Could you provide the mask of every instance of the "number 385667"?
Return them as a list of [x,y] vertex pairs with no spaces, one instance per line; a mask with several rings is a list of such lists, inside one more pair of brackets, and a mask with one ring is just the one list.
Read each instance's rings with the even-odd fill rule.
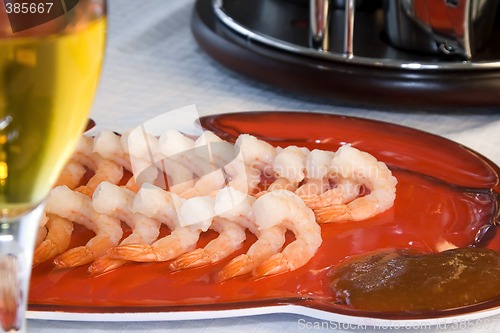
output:
[[20,2],[13,2],[15,3],[5,2],[6,14],[35,14],[50,13],[51,7],[52,9],[53,3],[51,2],[40,3]]

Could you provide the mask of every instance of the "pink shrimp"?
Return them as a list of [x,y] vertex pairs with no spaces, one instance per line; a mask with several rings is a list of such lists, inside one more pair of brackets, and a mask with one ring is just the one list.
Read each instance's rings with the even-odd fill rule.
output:
[[[235,258],[223,268],[219,275],[219,279],[223,280],[251,272],[256,276],[262,276],[281,273],[294,270],[306,264],[314,255],[322,242],[320,226],[316,223],[313,213],[296,194],[287,190],[274,190],[259,197],[252,206],[252,211],[255,217],[255,221],[259,231],[257,240],[246,253]],[[296,239],[280,251],[285,242],[285,234],[287,229],[292,231],[295,235]]]
[[73,222],[65,218],[52,214],[47,215],[47,221],[46,225],[47,229],[47,233],[43,241],[35,248],[33,259],[33,266],[37,266],[41,263],[53,258],[67,250],[69,247],[73,230]]
[[95,189],[101,182],[106,181],[116,184],[123,178],[123,168],[116,163],[108,159],[103,158],[93,151],[93,138],[85,136],[82,136],[80,141],[72,158],[75,161],[89,169],[94,171],[94,174],[85,185],[79,186],[75,190],[90,197]]
[[316,209],[337,204],[345,203],[351,201],[359,195],[361,189],[360,185],[342,178],[330,167],[335,156],[335,152],[326,151],[315,149],[308,154],[305,163],[305,179],[303,184],[295,191],[310,209]]
[[195,267],[218,262],[240,249],[246,237],[245,229],[250,228],[255,231],[255,226],[251,206],[256,199],[244,193],[240,192],[230,187],[226,187],[219,191],[215,199],[215,207],[214,209],[216,216],[209,228],[219,233],[218,237],[211,241],[203,248],[199,248],[182,255],[175,260],[170,265],[171,270],[177,270],[191,267]]
[[82,225],[95,232],[95,236],[87,242],[85,246],[80,246],[67,250],[56,258],[54,262],[57,268],[62,268],[80,266],[91,262],[104,254],[109,249],[117,245],[121,238],[123,233],[120,220],[106,215],[97,213],[93,208],[91,198],[81,193],[73,191],[65,186],[60,186],[51,190],[46,202],[46,212],[77,223]]
[[[95,190],[92,203],[95,211],[124,221],[132,230],[131,234],[120,242],[120,245],[137,244],[150,244],[158,238],[160,226],[159,221],[147,217],[141,214],[132,211],[135,193],[127,189],[107,182],[102,182]],[[115,269],[126,264],[129,261],[123,260],[113,259],[107,254],[96,259],[90,266],[88,270],[93,275],[98,275]]]
[[185,200],[170,192],[165,191],[160,188],[149,186],[141,188],[134,204],[134,209],[151,218],[156,219],[168,225],[172,232],[151,244],[142,243],[138,244],[119,245],[108,252],[111,258],[116,259],[140,262],[151,262],[168,261],[194,249],[202,231],[206,231],[212,222],[214,216],[213,209],[213,198],[207,197],[197,197]]
[[385,211],[392,207],[396,196],[396,190],[397,180],[392,174],[389,168],[383,163],[376,160],[376,158],[369,154],[352,147],[345,145],[338,149],[332,162],[331,168],[338,175],[336,176],[348,184],[365,187],[368,194],[363,196],[359,196],[347,202],[325,206],[314,210],[318,223],[323,223],[343,221],[357,221],[367,219]]

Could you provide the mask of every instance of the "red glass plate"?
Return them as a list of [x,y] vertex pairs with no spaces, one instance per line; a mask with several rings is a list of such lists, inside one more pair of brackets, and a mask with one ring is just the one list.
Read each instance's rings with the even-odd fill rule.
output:
[[[281,312],[298,313],[323,319],[358,323],[362,320],[408,320],[431,321],[442,318],[477,318],[500,313],[500,297],[483,303],[456,309],[407,313],[396,313],[361,311],[342,305],[334,304],[326,274],[329,269],[350,255],[387,248],[411,248],[426,252],[436,252],[451,246],[464,247],[474,245],[500,250],[500,236],[495,225],[499,223],[500,169],[486,158],[467,148],[446,139],[407,127],[365,119],[324,114],[292,112],[247,112],[209,116],[202,119],[202,126],[233,142],[240,133],[251,133],[277,146],[296,145],[335,151],[341,144],[348,144],[370,153],[388,165],[398,179],[397,196],[394,207],[386,212],[366,221],[322,225],[323,243],[314,258],[305,266],[293,272],[259,279],[243,276],[221,283],[215,283],[215,275],[231,258],[217,264],[176,272],[169,271],[167,263],[133,263],[101,276],[89,277],[86,266],[73,269],[58,270],[49,262],[35,268],[32,273],[28,316],[32,318],[76,320],[166,320],[206,318]],[[72,241],[74,245],[84,244],[93,234],[77,225]],[[203,246],[217,235],[208,231],[200,239],[199,246]],[[255,238],[250,234],[245,244],[234,256],[246,251]]]

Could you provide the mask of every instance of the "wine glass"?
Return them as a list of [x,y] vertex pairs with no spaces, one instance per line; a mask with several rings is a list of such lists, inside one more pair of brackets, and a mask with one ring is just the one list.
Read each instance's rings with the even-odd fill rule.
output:
[[56,180],[60,171],[72,153],[86,124],[98,82],[105,44],[106,14],[105,0],[65,0],[61,1],[19,0],[4,0],[0,7],[0,332],[26,332],[25,315],[35,236],[43,210],[43,200]]

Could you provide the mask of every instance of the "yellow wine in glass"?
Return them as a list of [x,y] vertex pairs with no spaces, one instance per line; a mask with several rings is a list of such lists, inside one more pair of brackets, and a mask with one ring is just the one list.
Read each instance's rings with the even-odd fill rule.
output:
[[105,44],[106,21],[104,0],[56,1],[49,7],[50,2],[4,0],[4,6],[0,6],[0,332],[25,332],[25,314],[34,239],[43,208],[43,199],[57,179],[59,173],[71,154],[86,124],[98,82]]

